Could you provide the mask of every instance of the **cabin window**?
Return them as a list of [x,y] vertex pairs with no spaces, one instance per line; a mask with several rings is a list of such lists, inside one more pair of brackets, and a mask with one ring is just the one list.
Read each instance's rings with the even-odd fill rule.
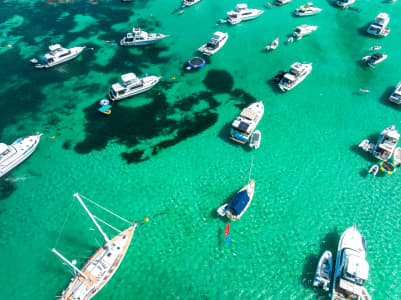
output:
[[107,256],[110,257],[111,255],[111,253],[108,253]]

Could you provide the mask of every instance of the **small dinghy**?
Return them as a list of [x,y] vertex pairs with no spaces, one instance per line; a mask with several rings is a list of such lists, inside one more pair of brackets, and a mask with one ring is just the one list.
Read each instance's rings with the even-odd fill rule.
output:
[[260,147],[261,137],[261,132],[258,130],[256,130],[253,134],[251,138],[250,145],[251,149],[252,148],[258,149]]
[[373,165],[369,170],[369,174],[373,174],[373,176],[376,176],[379,170],[379,166],[377,165]]
[[357,146],[363,149],[364,151],[371,152],[373,150],[374,146],[374,144],[370,143],[369,140],[366,139],[364,140]]
[[401,164],[401,148],[399,147],[397,147],[394,152],[394,156],[393,158],[395,167],[396,166],[400,166]]
[[373,46],[370,48],[368,49],[372,51],[375,50],[380,50],[382,47],[379,45],[375,46]]
[[279,39],[278,37],[269,45],[268,45],[265,47],[266,51],[274,50],[278,47],[279,43]]
[[329,251],[325,251],[321,257],[318,264],[315,275],[313,285],[315,287],[322,287],[323,290],[328,291],[329,291],[330,285],[331,277],[333,266],[333,262],[332,253]]
[[227,203],[218,208],[217,212],[221,217],[222,215],[222,217],[226,215],[226,212],[228,205]]

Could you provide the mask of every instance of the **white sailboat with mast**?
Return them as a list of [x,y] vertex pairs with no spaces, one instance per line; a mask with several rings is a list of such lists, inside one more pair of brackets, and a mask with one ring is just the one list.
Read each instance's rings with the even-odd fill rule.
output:
[[[99,248],[91,257],[80,270],[53,247],[52,251],[74,270],[75,277],[71,281],[67,288],[62,293],[60,300],[88,300],[95,296],[106,284],[115,273],[126,254],[131,242],[135,230],[138,222],[133,223],[125,219],[103,207],[91,200],[77,193],[73,195],[83,207],[103,237],[106,243],[103,247]],[[91,213],[83,201],[83,198],[116,217],[131,225],[123,231],[120,231],[111,225]],[[110,240],[97,221],[102,223],[119,232],[116,236]]]

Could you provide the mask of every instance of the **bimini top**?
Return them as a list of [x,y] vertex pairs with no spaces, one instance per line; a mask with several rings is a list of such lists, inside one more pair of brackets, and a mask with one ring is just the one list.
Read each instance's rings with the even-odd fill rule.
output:
[[247,189],[246,189],[241,192],[236,194],[235,196],[229,205],[228,209],[231,209],[235,214],[239,215],[244,209],[248,203],[250,199],[248,195],[248,193]]
[[235,10],[235,11],[239,12],[243,10],[248,9],[248,8],[247,4],[237,4]]
[[49,48],[50,51],[54,51],[59,49],[62,48],[60,44],[53,44],[55,45],[50,45]]
[[137,80],[137,78],[135,74],[133,73],[128,73],[121,76],[122,83],[126,83]]
[[240,116],[246,118],[250,120],[254,120],[256,117],[256,112],[248,108],[245,108],[240,114]]
[[356,280],[360,279],[365,280],[369,279],[368,278],[369,269],[369,265],[366,260],[362,259],[361,258],[354,255],[350,255],[348,259],[348,262],[346,272],[351,276],[355,277]]
[[6,151],[7,149],[8,151],[8,146],[6,144],[2,143],[0,143],[0,155]]

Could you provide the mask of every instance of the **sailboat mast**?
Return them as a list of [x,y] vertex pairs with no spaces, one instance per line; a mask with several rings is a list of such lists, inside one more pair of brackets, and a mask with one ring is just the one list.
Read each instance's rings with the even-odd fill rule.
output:
[[100,226],[97,222],[94,217],[84,203],[77,192],[76,194],[75,192],[74,197],[76,197],[87,213],[90,217],[92,221],[93,221],[97,228],[103,236],[107,244],[109,244],[110,241],[108,237],[104,231],[102,230]]
[[251,174],[253,163],[253,156],[252,154],[251,161],[251,165],[249,174],[248,183],[250,183],[251,179]]
[[86,279],[88,279],[88,277],[82,272],[73,264],[68,260],[54,248],[51,251],[61,258],[61,259],[76,271]]

